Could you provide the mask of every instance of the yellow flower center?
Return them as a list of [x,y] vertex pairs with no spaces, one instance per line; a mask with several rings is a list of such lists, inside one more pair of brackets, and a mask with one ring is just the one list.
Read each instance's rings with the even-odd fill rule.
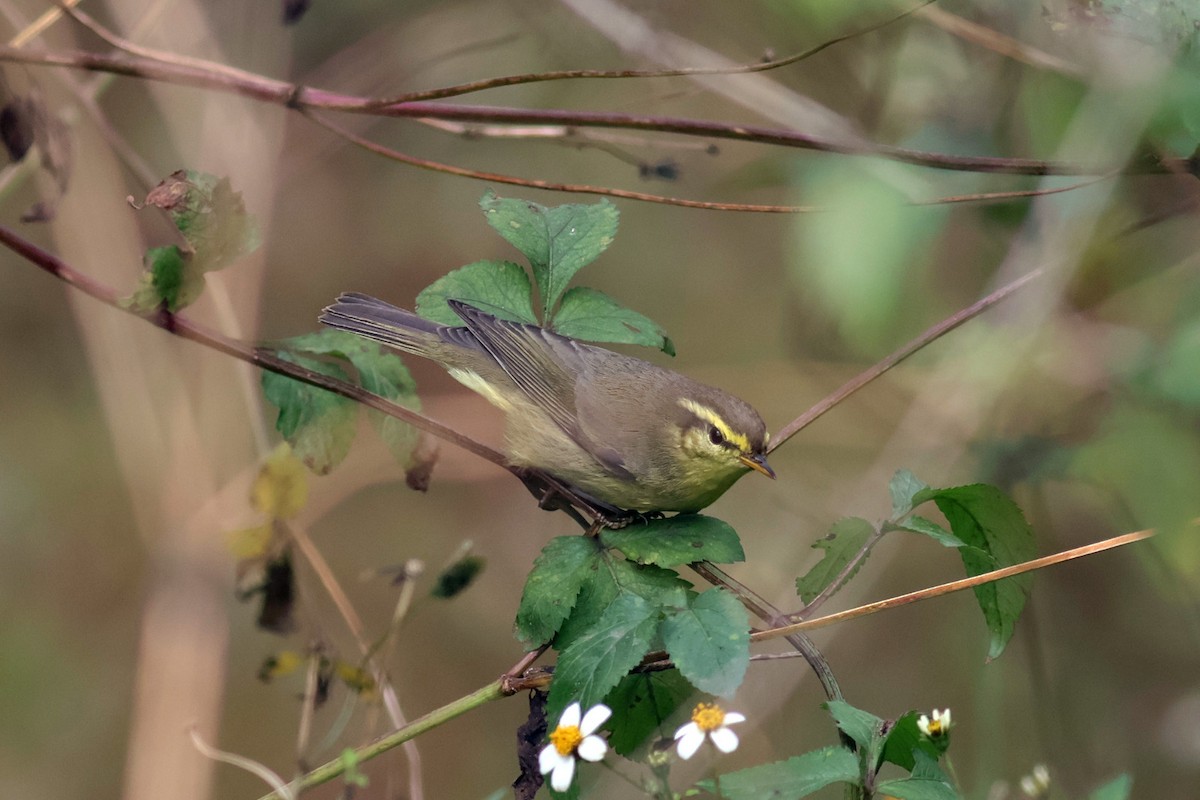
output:
[[561,756],[567,756],[574,752],[583,739],[580,729],[576,726],[560,726],[549,735],[551,742]]
[[718,706],[714,704],[699,703],[695,708],[692,715],[692,720],[702,732],[708,733],[724,725],[725,712]]
[[943,722],[937,718],[933,718],[928,723],[928,735],[932,738],[936,738],[942,735],[944,732]]

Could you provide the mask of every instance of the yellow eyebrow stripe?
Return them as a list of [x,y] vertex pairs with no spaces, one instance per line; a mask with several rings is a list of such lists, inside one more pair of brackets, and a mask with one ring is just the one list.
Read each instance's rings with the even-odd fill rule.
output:
[[725,439],[734,445],[743,452],[750,452],[751,448],[748,438],[743,434],[735,431],[714,411],[708,407],[686,398],[681,398],[678,402],[680,406],[691,412],[701,419],[715,426]]

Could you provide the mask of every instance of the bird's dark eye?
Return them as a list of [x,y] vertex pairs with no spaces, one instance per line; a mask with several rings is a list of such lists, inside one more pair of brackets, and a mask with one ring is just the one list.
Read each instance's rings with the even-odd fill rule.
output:
[[719,429],[715,426],[710,426],[709,433],[709,438],[712,444],[719,446],[725,444],[725,438]]

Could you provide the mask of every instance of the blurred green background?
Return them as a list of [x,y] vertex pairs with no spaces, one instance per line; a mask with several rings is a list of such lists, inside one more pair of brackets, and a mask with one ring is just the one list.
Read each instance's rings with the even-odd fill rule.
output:
[[[1155,540],[1043,571],[1010,650],[986,664],[986,632],[970,595],[958,594],[820,631],[817,637],[851,702],[881,715],[949,705],[956,721],[951,759],[969,798],[1021,797],[1015,783],[1038,763],[1048,764],[1059,797],[1075,797],[1124,770],[1134,775],[1134,797],[1194,798],[1200,782],[1200,551],[1192,521],[1200,510],[1200,233],[1195,176],[1116,174],[1139,153],[1190,156],[1200,135],[1195,9],[1181,3],[977,2],[940,3],[781,70],[747,76],[537,83],[451,102],[667,115],[794,129],[838,142],[875,141],[939,153],[1091,163],[1105,179],[1065,193],[1002,202],[924,203],[971,193],[1071,186],[1084,180],[936,171],[879,159],[591,128],[569,137],[462,135],[416,121],[338,118],[355,131],[410,155],[483,170],[716,201],[820,206],[811,214],[738,214],[620,201],[621,234],[581,279],[663,324],[679,348],[671,366],[745,396],[776,429],[903,342],[1002,284],[1040,267],[1042,279],[853,396],[772,456],[779,481],[748,477],[710,510],[740,531],[749,559],[732,574],[785,608],[796,608],[793,579],[817,559],[809,545],[842,516],[886,517],[888,477],[904,466],[935,486],[991,481],[1014,493],[1046,553],[1153,526]],[[257,523],[247,487],[274,438],[253,370],[93,302],[8,253],[0,254],[0,769],[0,797],[256,797],[266,790],[253,776],[200,758],[186,735],[193,723],[207,741],[292,775],[303,680],[296,674],[265,686],[254,677],[265,656],[317,642],[353,661],[356,643],[309,567],[298,566],[300,631],[286,639],[256,629],[254,605],[237,602],[226,532]],[[315,330],[315,314],[341,290],[367,291],[402,306],[444,272],[474,260],[516,256],[487,226],[476,204],[489,183],[412,169],[367,153],[285,109],[207,90],[6,64],[9,93],[37,90],[70,127],[73,170],[53,221],[19,229],[90,276],[130,293],[146,247],[173,241],[163,218],[125,203],[182,166],[229,176],[263,229],[260,251],[219,275],[187,316],[244,339],[276,339]],[[879,25],[910,5],[814,0],[604,2],[315,2],[295,25],[283,26],[278,3],[117,1],[83,7],[137,43],[344,93],[380,96],[530,70],[748,64]],[[493,680],[522,655],[510,629],[524,576],[545,541],[574,530],[565,516],[540,512],[517,483],[495,467],[445,445],[428,494],[414,494],[365,429],[349,461],[313,483],[304,526],[374,637],[387,628],[397,591],[374,571],[417,557],[433,572],[470,539],[488,567],[471,590],[450,602],[420,598],[398,634],[388,661],[403,711],[412,718]],[[754,665],[733,706],[747,714],[741,749],[718,762],[723,771],[775,760],[835,741],[817,684],[798,660]],[[492,704],[417,740],[425,798],[485,798],[517,777],[514,733],[527,708],[519,696]],[[957,556],[921,539],[889,537],[834,606],[844,607],[960,577]],[[501,442],[499,414],[429,364],[412,363],[428,413],[494,445]],[[315,717],[311,766],[390,728],[379,707],[358,706],[335,745],[315,747],[340,721],[346,694],[339,688]],[[27,166],[7,167],[2,213],[8,226],[54,185]],[[399,750],[364,767],[373,782],[359,797],[409,797],[412,765]],[[61,21],[31,47],[107,49],[94,35]],[[630,797],[638,791],[610,770],[588,770],[595,796]],[[50,4],[15,1],[3,12],[14,34]],[[495,185],[497,192],[551,205],[582,197]],[[671,164],[675,180],[639,178],[639,165]],[[675,771],[678,790],[705,771],[691,762]]]

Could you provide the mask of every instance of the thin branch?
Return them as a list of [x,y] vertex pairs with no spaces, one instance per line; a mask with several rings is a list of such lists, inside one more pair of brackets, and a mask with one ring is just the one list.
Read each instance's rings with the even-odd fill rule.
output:
[[660,69],[656,70],[597,70],[587,69],[538,72],[495,77],[436,89],[403,93],[394,97],[372,101],[367,110],[411,102],[444,99],[496,88],[543,82],[584,79],[663,78],[696,76],[749,74],[771,71],[800,62],[813,56],[834,45],[869,34],[888,26],[930,5],[936,0],[924,0],[919,4],[888,19],[863,29],[830,39],[814,47],[783,58],[730,67]]
[[862,617],[901,606],[971,588],[1119,547],[1150,538],[1156,534],[1152,528],[1114,537],[1101,541],[971,577],[920,590],[817,618],[754,633],[750,636],[752,642],[760,642],[788,636],[797,632],[807,631]]
[[[375,757],[484,704],[508,696],[499,681],[494,681],[474,692],[430,712],[399,729],[379,738],[368,744],[354,749],[353,763],[360,763]],[[292,783],[292,787],[297,793],[331,781],[344,774],[348,760],[340,756],[312,770]],[[260,800],[284,800],[277,790],[263,796]]]
[[274,789],[270,796],[283,800],[296,800],[296,791],[290,786],[277,774],[261,763],[240,755],[220,750],[206,743],[201,737],[194,724],[188,731],[194,746],[201,754],[207,758],[241,768],[257,776]]
[[[688,118],[550,109],[526,109],[431,102],[414,102],[375,107],[377,99],[315,89],[269,78],[200,59],[167,62],[140,57],[109,55],[73,50],[34,52],[0,45],[0,62],[29,63],[119,74],[125,76],[221,91],[295,109],[324,109],[389,117],[424,118],[512,124],[552,124],[650,131],[772,145],[847,155],[874,156],[934,169],[1001,174],[1044,175],[1104,175],[1117,167],[1111,163],[1098,163],[941,154],[863,141],[835,141],[786,129]],[[1138,158],[1120,168],[1124,174],[1194,173],[1196,166],[1187,158],[1141,153]]]
[[779,431],[773,438],[768,453],[775,450],[793,436],[851,395],[907,358],[942,336],[958,327],[1032,282],[1043,274],[1041,269],[1035,269],[940,322],[857,376],[814,405]]
[[162,310],[146,315],[139,314],[122,306],[120,297],[115,290],[77,271],[57,257],[26,240],[7,227],[0,226],[0,243],[56,277],[88,295],[113,307],[134,315],[167,332],[198,343],[253,365],[329,391],[401,420],[419,429],[465,449],[508,470],[513,471],[503,454],[437,421],[368,391],[361,387],[303,367],[282,358],[267,348],[255,348],[211,330],[182,316]]
[[581,184],[567,184],[475,170],[411,156],[372,141],[309,111],[302,111],[312,121],[352,143],[380,156],[422,169],[501,184],[553,191],[604,196],[706,210],[770,213],[801,213],[819,210],[810,206],[765,205],[698,201],[635,191]]

